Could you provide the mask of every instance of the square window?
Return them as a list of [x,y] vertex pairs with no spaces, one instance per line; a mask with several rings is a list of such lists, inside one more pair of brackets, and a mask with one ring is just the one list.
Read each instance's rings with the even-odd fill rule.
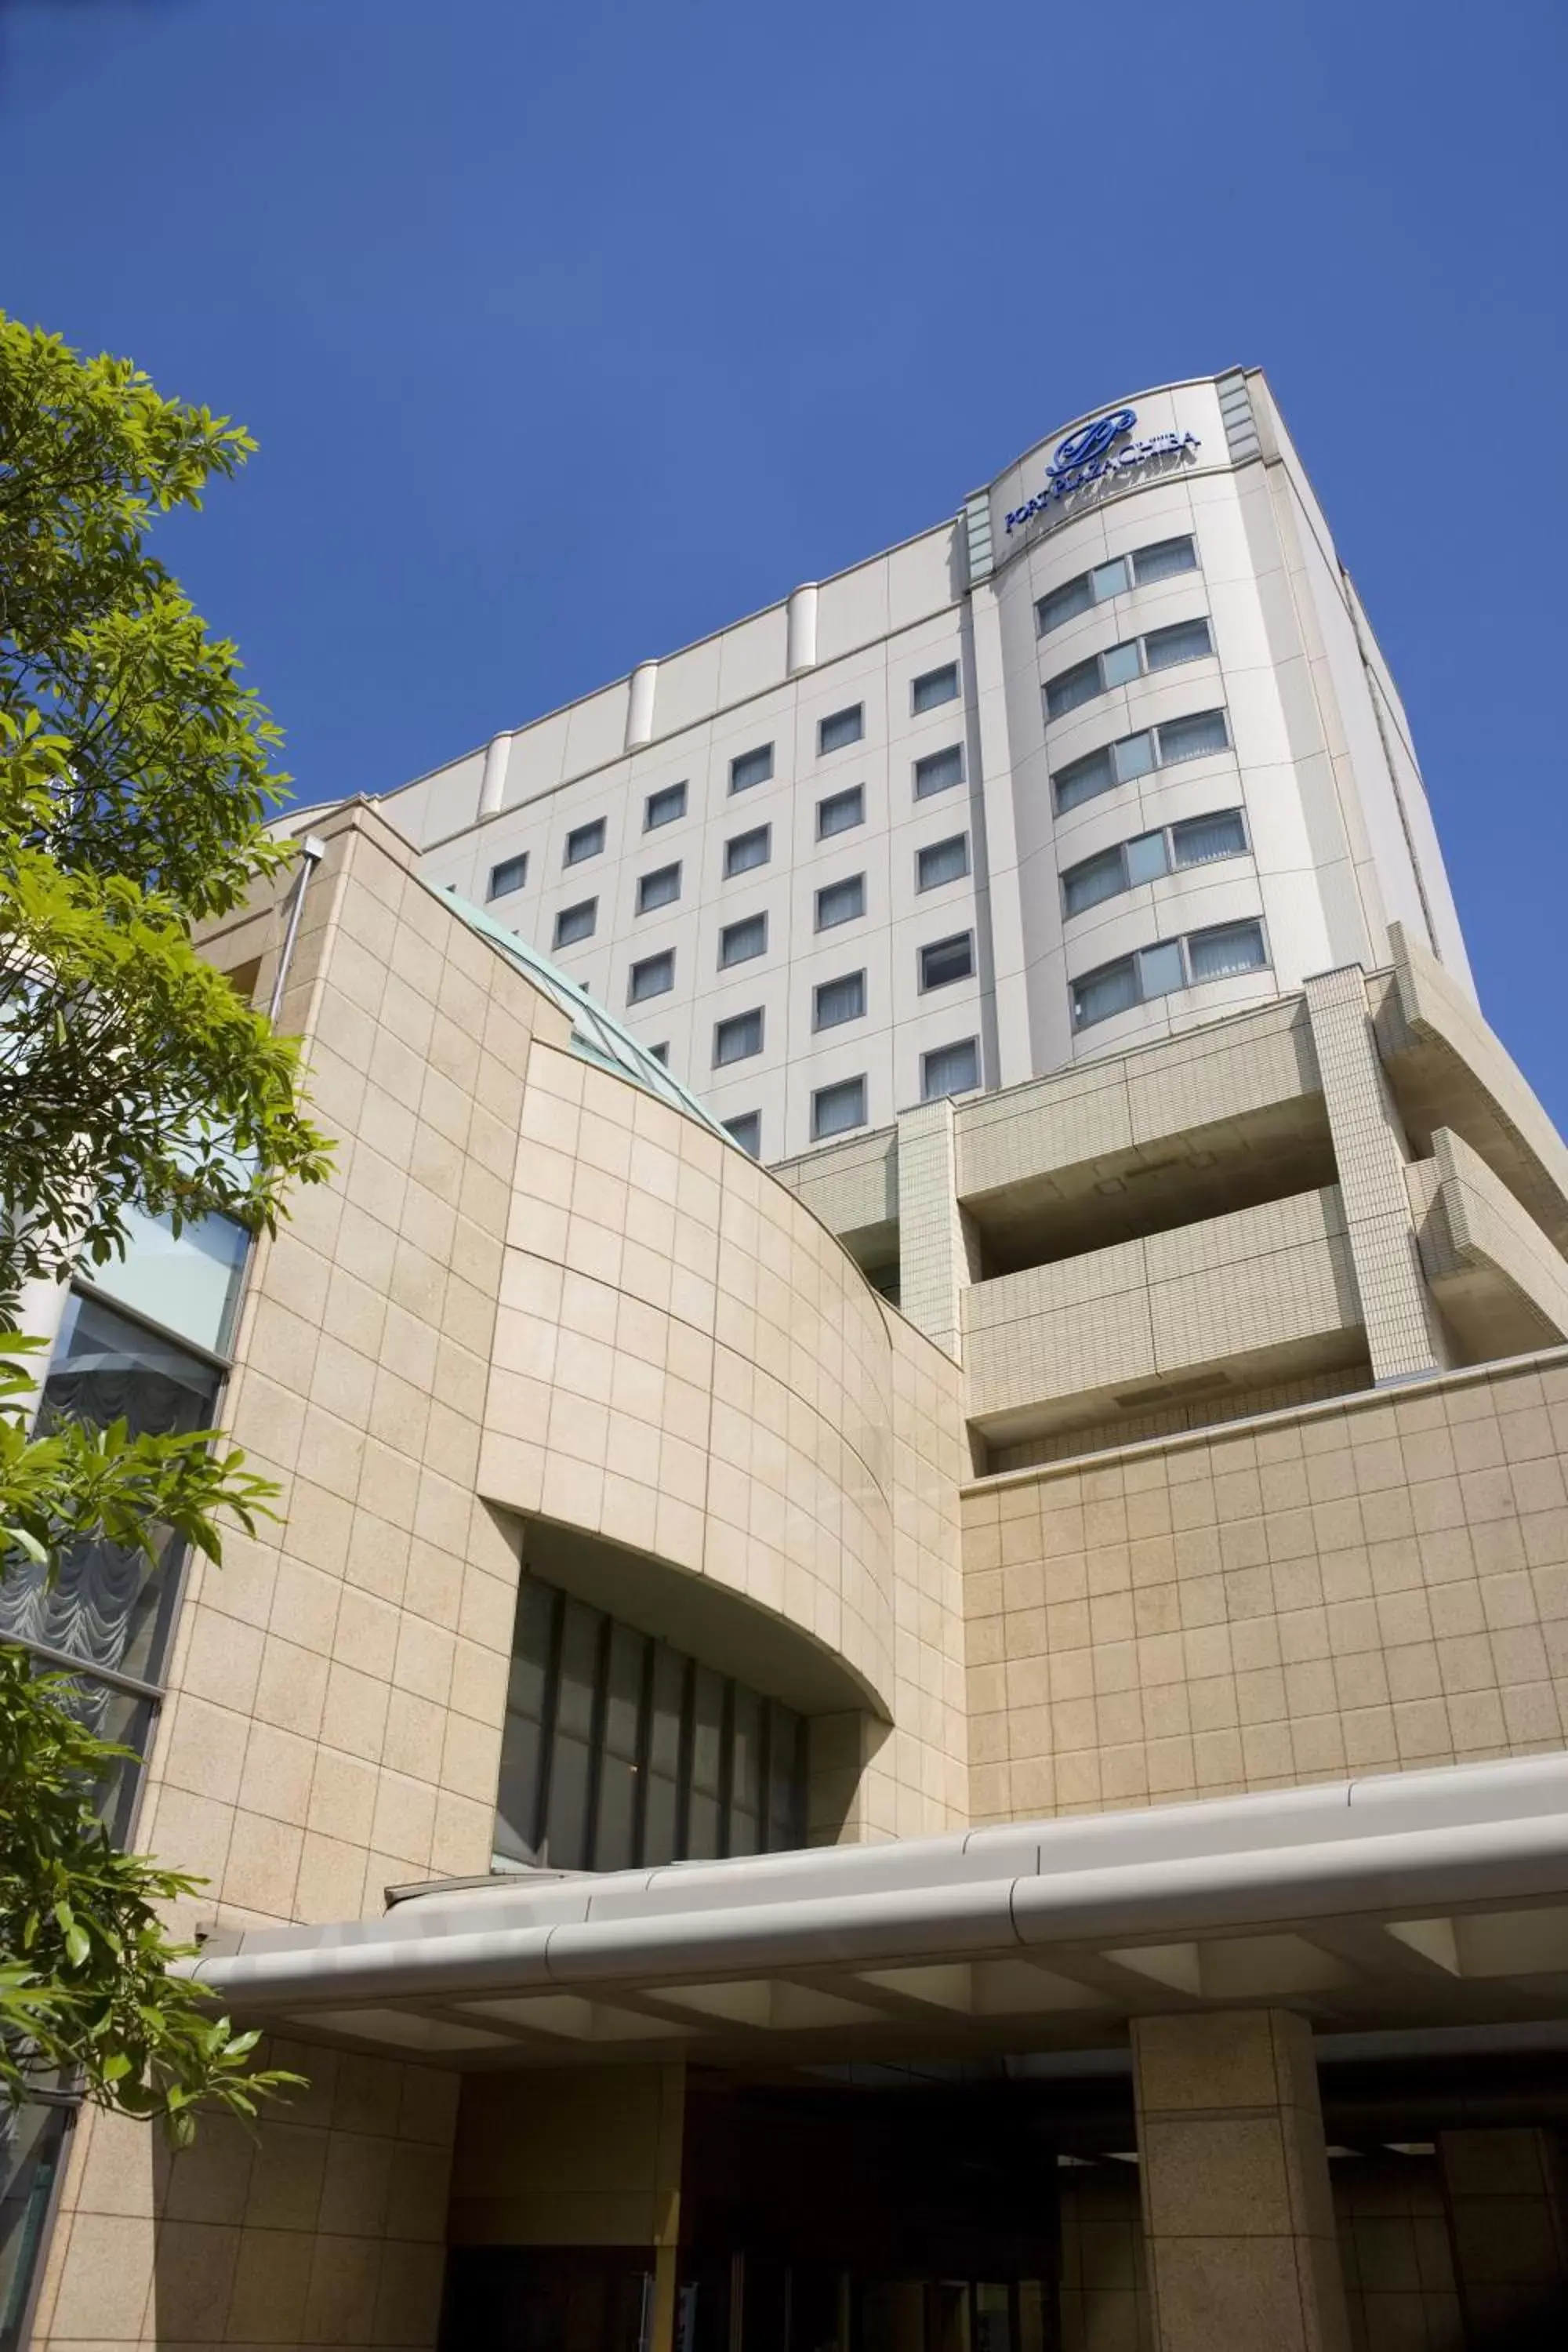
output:
[[571,945],[593,936],[596,923],[596,898],[592,898],[560,910],[554,919],[553,944],[558,949]]
[[723,927],[720,934],[719,965],[721,970],[764,954],[767,947],[768,921],[766,912],[762,912]]
[[1225,751],[1230,748],[1225,712],[1216,709],[1164,723],[1159,730],[1160,761],[1164,765]]
[[1214,651],[1207,618],[1199,618],[1151,632],[1142,641],[1147,668],[1152,672],[1210,655]]
[[490,869],[487,890],[487,899],[493,900],[510,894],[522,887],[526,880],[529,860],[525,852],[500,862]]
[[1171,836],[1174,865],[1179,868],[1207,863],[1247,853],[1247,842],[1241,811],[1228,810],[1175,824],[1172,828]]
[[754,1159],[760,1158],[761,1113],[753,1110],[724,1120],[722,1124],[733,1141]]
[[923,798],[963,782],[963,763],[962,747],[953,745],[919,760],[913,765],[914,797]]
[[763,1040],[763,1013],[761,1007],[717,1023],[714,1034],[713,1062],[715,1066],[722,1066],[762,1052]]
[[605,844],[606,822],[601,817],[571,829],[566,835],[563,865],[570,866],[602,854]]
[[959,692],[958,665],[952,663],[916,677],[911,684],[911,708],[913,715],[919,715],[957,698]]
[[917,853],[917,890],[923,891],[937,887],[967,876],[969,872],[969,842],[967,834],[961,834],[922,847]]
[[866,1010],[866,972],[861,971],[817,985],[814,992],[813,1029],[819,1031],[863,1017]]
[[1125,592],[1130,583],[1125,558],[1118,558],[1094,568],[1089,575],[1096,603]]
[[1065,915],[1077,916],[1121,893],[1127,886],[1121,847],[1112,847],[1064,871],[1061,877]]
[[1153,736],[1146,730],[1118,740],[1112,748],[1116,782],[1124,783],[1152,771],[1156,763]]
[[847,747],[862,740],[864,733],[863,705],[858,704],[824,718],[818,724],[818,756],[824,756]]
[[1095,597],[1089,575],[1085,572],[1037,601],[1036,607],[1037,635],[1043,635],[1093,607]]
[[648,795],[645,804],[644,830],[652,830],[685,816],[688,802],[688,784],[683,781],[660,789]]
[[1067,764],[1053,775],[1053,783],[1058,812],[1063,814],[1114,788],[1118,781],[1111,749],[1107,747]]
[[1130,956],[1099,968],[1071,984],[1074,1025],[1081,1029],[1134,1007],[1140,1000],[1136,961]]
[[1141,951],[1138,958],[1141,995],[1144,1001],[1184,988],[1186,982],[1179,941],[1161,943]]
[[865,913],[865,877],[857,875],[820,888],[816,895],[816,929],[821,931],[860,918]]
[[680,894],[681,867],[679,863],[673,863],[638,877],[637,888],[637,910],[639,915],[679,900]]
[[771,827],[763,825],[726,841],[724,855],[724,871],[726,879],[765,865],[771,857]]
[[815,1141],[850,1130],[866,1123],[866,1079],[862,1075],[817,1090],[812,1096],[812,1134]]
[[1107,688],[1127,684],[1141,676],[1138,643],[1134,640],[1112,646],[1101,657],[1103,682]]
[[864,822],[864,788],[856,786],[824,799],[816,804],[816,838],[822,840],[856,827]]
[[968,931],[923,945],[919,950],[920,983],[922,992],[947,985],[972,976],[973,971],[973,934]]
[[1127,842],[1125,848],[1129,885],[1146,883],[1162,877],[1169,871],[1169,861],[1165,836],[1163,831],[1154,831]]
[[1196,569],[1197,563],[1194,541],[1190,536],[1178,536],[1134,551],[1132,562],[1137,584],[1143,585]]
[[972,1037],[927,1053],[921,1056],[921,1101],[931,1101],[975,1089],[980,1084],[978,1040]]
[[1099,656],[1079,663],[1046,682],[1045,694],[1047,717],[1055,720],[1095,698],[1102,690]]
[[730,791],[737,793],[763,784],[771,779],[773,773],[773,744],[770,742],[732,758],[730,769]]
[[1267,958],[1261,929],[1257,920],[1246,920],[1211,928],[1190,935],[1186,945],[1194,984],[1267,968]]
[[635,1005],[673,988],[675,964],[674,950],[667,950],[633,963],[630,969],[627,1001]]

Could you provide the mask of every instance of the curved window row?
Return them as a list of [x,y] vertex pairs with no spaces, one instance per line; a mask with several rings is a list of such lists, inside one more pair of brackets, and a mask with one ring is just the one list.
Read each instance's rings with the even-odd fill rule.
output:
[[1063,911],[1068,917],[1079,915],[1133,887],[1177,871],[1218,862],[1247,852],[1249,844],[1241,810],[1229,809],[1153,830],[1115,845],[1065,870],[1061,876]]
[[1098,604],[1135,586],[1142,586],[1198,569],[1194,542],[1189,534],[1152,542],[1083,572],[1036,602],[1037,632],[1041,637]]
[[805,1843],[805,1725],[794,1711],[526,1573],[519,1590],[496,1814],[495,1854],[500,1864],[605,1870],[796,1848]]
[[1154,945],[1099,967],[1071,983],[1073,1026],[1079,1031],[1163,995],[1210,982],[1267,969],[1268,961],[1261,923],[1254,919],[1211,927]]
[[1226,710],[1217,709],[1187,715],[1120,739],[1051,772],[1056,809],[1061,814],[1150,772],[1231,749]]
[[1044,692],[1047,719],[1059,719],[1114,688],[1215,653],[1208,618],[1201,617],[1152,631],[1121,643],[1066,669],[1045,682]]

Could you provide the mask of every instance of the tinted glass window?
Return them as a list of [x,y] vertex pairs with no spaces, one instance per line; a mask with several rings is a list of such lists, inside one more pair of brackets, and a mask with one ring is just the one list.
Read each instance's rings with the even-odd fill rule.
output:
[[573,944],[592,936],[596,923],[596,899],[589,899],[561,910],[556,916],[553,932],[553,944],[557,949]]
[[978,1041],[973,1038],[923,1055],[921,1067],[921,1099],[931,1100],[973,1089],[980,1083]]
[[913,714],[918,715],[957,698],[959,691],[958,667],[954,662],[923,674],[913,679],[911,689],[911,706]]
[[814,994],[814,1029],[819,1031],[862,1017],[866,1010],[866,976],[864,971],[859,971],[817,985]]
[[723,1124],[727,1131],[738,1145],[754,1158],[760,1157],[761,1127],[761,1114],[753,1110],[725,1120]]
[[573,828],[566,835],[563,862],[568,867],[602,853],[605,840],[605,819],[600,818]]
[[681,887],[681,868],[679,864],[672,864],[638,877],[637,901],[639,915],[679,899]]
[[921,947],[920,952],[920,977],[922,991],[950,984],[972,975],[973,969],[973,935],[966,932]]
[[815,1139],[820,1139],[864,1125],[866,1118],[866,1082],[864,1076],[858,1076],[816,1091],[812,1098],[812,1132]]
[[673,951],[666,951],[633,963],[629,975],[628,1002],[637,1003],[667,992],[673,987],[675,961]]
[[765,913],[759,913],[722,928],[720,934],[719,966],[724,968],[763,954],[767,947],[768,919]]
[[761,1009],[755,1009],[719,1023],[715,1028],[713,1058],[715,1066],[720,1066],[762,1052],[763,1037],[763,1015]]
[[862,787],[857,786],[818,802],[816,831],[818,839],[825,839],[858,826],[864,821],[864,792]]
[[863,706],[858,704],[823,719],[818,724],[818,753],[824,755],[846,748],[862,740],[864,734]]
[[725,875],[729,877],[768,863],[771,853],[771,827],[762,826],[731,839],[725,845]]
[[962,748],[954,745],[917,761],[914,767],[914,791],[916,798],[927,796],[960,784],[963,782],[963,764]]
[[1132,560],[1136,582],[1142,585],[1196,569],[1195,545],[1190,536],[1180,536],[1163,541],[1135,551]]
[[490,901],[511,893],[522,887],[526,880],[529,862],[527,854],[523,853],[500,862],[490,869],[486,896]]
[[816,895],[816,928],[819,931],[858,918],[865,912],[864,876],[858,875],[823,887]]
[[967,835],[959,835],[922,847],[917,853],[917,888],[924,891],[965,877],[969,871],[969,846]]
[[651,830],[678,820],[686,814],[688,789],[686,782],[680,782],[657,791],[648,796],[645,808],[645,830]]
[[730,788],[732,793],[752,788],[770,780],[773,772],[773,745],[770,742],[737,756],[731,762]]

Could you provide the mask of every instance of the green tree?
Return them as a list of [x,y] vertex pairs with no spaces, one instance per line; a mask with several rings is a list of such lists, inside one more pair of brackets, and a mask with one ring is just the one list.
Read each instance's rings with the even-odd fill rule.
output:
[[[292,853],[265,829],[288,780],[272,766],[279,739],[227,642],[214,637],[146,543],[157,516],[199,505],[209,478],[233,477],[254,444],[229,421],[163,396],[127,361],[86,358],[0,314],[0,1576],[27,1561],[51,1574],[68,1547],[98,1538],[153,1552],[170,1532],[217,1559],[225,1515],[252,1528],[270,1489],[210,1433],[163,1438],[62,1424],[29,1431],[28,1341],[14,1328],[23,1286],[122,1253],[132,1207],[182,1223],[216,1213],[270,1230],[288,1184],[325,1176],[329,1151],[301,1103],[298,1056],[195,951],[195,927],[232,908]],[[181,2137],[203,2103],[244,2109],[280,2079],[249,2066],[253,2036],[236,2036],[170,1969],[180,1953],[160,1925],[163,1906],[193,1883],[113,1847],[99,1822],[92,1792],[114,1753],[79,1720],[69,1683],[37,1675],[23,1652],[0,1649],[0,2095],[45,2072],[78,2074],[88,2096],[134,2114],[163,2114]]]

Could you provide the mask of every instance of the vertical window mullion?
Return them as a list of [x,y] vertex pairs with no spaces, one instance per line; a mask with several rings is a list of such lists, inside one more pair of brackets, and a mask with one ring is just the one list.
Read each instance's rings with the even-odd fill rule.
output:
[[655,1669],[658,1643],[650,1638],[646,1644],[639,1706],[632,1840],[633,1863],[640,1866],[645,1859],[647,1796],[651,1767],[651,1735],[654,1702]]
[[565,1595],[558,1590],[553,1593],[548,1670],[544,1687],[541,1718],[540,1767],[536,1792],[536,1812],[531,1843],[536,1854],[542,1851],[546,1830],[559,1695]]
[[610,1649],[613,1622],[606,1612],[601,1618],[597,1639],[595,1680],[588,1739],[588,1759],[584,1802],[584,1867],[595,1868],[598,1832],[598,1809],[604,1767],[610,1663]]
[[733,1784],[734,1707],[734,1681],[727,1677],[724,1683],[721,1727],[719,1804],[719,1849],[721,1856],[728,1856],[731,1845],[731,1815]]
[[677,1859],[686,1859],[689,1851],[689,1811],[694,1730],[696,1664],[689,1657],[684,1663],[679,1766],[677,1783],[677,1818],[676,1841]]

